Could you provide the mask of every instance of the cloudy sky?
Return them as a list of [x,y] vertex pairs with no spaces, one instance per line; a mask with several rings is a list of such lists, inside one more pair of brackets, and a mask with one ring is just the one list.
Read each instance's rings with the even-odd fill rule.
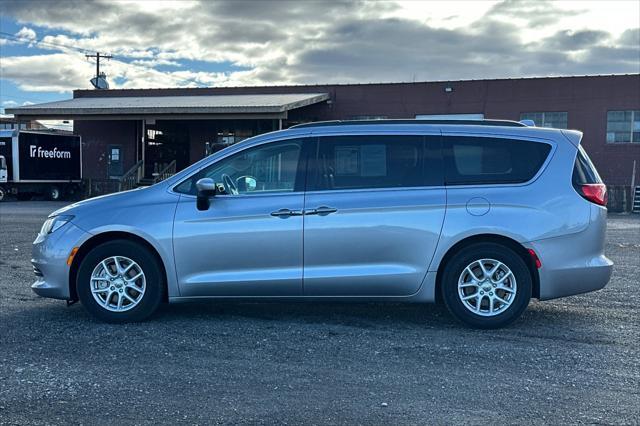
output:
[[112,54],[114,58],[102,64],[112,88],[253,85],[446,80],[534,76],[633,73],[640,73],[640,1],[514,1],[310,1],[53,1],[1,0],[0,5],[0,107],[4,107],[69,98],[73,89],[90,87],[89,80],[95,71],[95,65],[84,57],[86,53],[98,51]]

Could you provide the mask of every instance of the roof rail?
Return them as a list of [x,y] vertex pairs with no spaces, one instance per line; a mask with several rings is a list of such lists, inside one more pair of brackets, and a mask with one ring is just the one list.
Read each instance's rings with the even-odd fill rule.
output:
[[375,120],[340,120],[313,122],[300,124],[289,127],[293,129],[334,126],[363,125],[405,124],[414,124],[418,125],[423,124],[448,125],[468,125],[491,126],[518,127],[528,127],[521,122],[505,120],[475,120],[463,119],[459,120],[445,119],[377,119]]

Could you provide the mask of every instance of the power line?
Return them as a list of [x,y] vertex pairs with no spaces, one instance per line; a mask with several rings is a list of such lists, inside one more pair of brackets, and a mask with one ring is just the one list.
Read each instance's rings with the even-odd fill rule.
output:
[[[2,31],[0,31],[0,39],[2,38],[9,39],[23,43],[31,44],[33,43],[53,47],[70,49],[82,53],[84,53],[87,58],[92,57],[96,57],[99,52],[96,52],[76,46],[73,46],[60,43],[46,41],[42,38],[33,38],[19,37],[13,34]],[[186,83],[194,83],[194,79],[186,79],[172,74],[168,74],[170,78],[174,79],[176,81]],[[109,54],[108,59],[112,59],[116,62],[127,65],[132,65],[124,61],[112,58],[114,57]],[[97,62],[97,75],[99,75],[99,67]],[[100,58],[106,58],[107,56],[100,54]]]
[[55,42],[46,41],[42,38],[32,38],[20,37],[10,33],[0,31],[0,35],[4,37],[2,38],[7,38],[24,43],[33,43],[48,46],[61,48],[65,48],[77,51],[83,53],[90,53],[93,51],[76,46],[73,46]]

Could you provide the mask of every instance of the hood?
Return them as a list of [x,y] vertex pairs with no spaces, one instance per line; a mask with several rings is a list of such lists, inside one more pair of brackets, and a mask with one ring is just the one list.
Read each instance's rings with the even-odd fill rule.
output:
[[112,203],[119,204],[123,202],[138,200],[140,196],[143,196],[151,190],[151,186],[144,188],[138,188],[131,190],[115,193],[99,196],[77,202],[63,207],[51,213],[49,217],[57,216],[63,214],[74,215],[83,211],[93,209],[107,203],[112,204]]

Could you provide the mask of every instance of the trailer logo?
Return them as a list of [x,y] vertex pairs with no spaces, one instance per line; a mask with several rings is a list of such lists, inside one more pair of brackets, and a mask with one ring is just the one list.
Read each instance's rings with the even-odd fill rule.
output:
[[46,158],[71,159],[71,151],[66,151],[58,150],[57,146],[50,150],[44,149],[40,146],[30,145],[30,158]]

